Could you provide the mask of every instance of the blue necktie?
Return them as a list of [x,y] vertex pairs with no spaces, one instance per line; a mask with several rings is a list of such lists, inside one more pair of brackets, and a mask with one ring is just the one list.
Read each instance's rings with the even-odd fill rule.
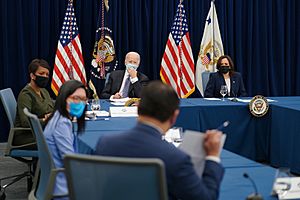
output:
[[128,77],[125,81],[124,87],[122,93],[122,97],[124,98],[128,97],[129,88],[130,84],[130,77]]

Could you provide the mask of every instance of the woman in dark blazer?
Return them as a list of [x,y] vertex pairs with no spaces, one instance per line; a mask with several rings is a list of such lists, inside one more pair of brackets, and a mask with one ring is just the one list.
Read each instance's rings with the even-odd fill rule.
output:
[[224,55],[219,58],[219,59],[217,63],[217,67],[218,71],[214,73],[211,73],[204,93],[204,97],[210,98],[213,97],[217,98],[221,98],[220,90],[222,85],[227,85],[228,91],[227,95],[224,97],[234,97],[247,96],[247,95],[242,78],[241,74],[237,72],[234,71],[234,65],[232,60],[228,55]]

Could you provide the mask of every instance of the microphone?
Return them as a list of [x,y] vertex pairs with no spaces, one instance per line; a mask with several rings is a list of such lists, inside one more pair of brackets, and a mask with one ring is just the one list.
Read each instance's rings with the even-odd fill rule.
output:
[[255,183],[251,177],[246,173],[243,174],[244,178],[249,179],[252,184],[255,192],[247,196],[246,200],[263,200],[263,197],[259,194]]
[[[234,91],[233,88],[233,86],[231,92],[233,96],[233,99],[232,97],[231,101],[236,102],[238,102],[237,97],[236,99],[237,96]],[[233,84],[235,84],[235,81],[233,81]]]

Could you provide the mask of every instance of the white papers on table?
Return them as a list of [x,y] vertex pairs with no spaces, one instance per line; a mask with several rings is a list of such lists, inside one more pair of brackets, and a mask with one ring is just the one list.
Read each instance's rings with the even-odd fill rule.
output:
[[276,178],[273,185],[273,192],[278,195],[279,200],[288,199],[299,199],[300,197],[300,177],[279,177],[281,178]]
[[[253,99],[244,99],[236,98],[235,97],[236,101],[246,103],[251,103],[249,102]],[[276,102],[276,100],[268,99],[266,100],[269,102]],[[230,100],[235,99],[233,98],[227,98]]]
[[124,106],[125,104],[125,102],[111,102],[112,105],[119,106]]
[[109,112],[103,110],[101,111],[86,111],[86,115],[94,115],[98,117],[104,117],[109,116]]
[[[251,103],[249,102],[253,99],[245,99],[235,98],[235,100],[239,102],[247,103]],[[234,98],[228,98],[228,100],[233,100]]]
[[109,108],[111,117],[136,117],[138,116],[137,111],[137,107],[135,106],[131,106],[133,107],[111,107]]
[[[204,169],[206,153],[204,149],[203,143],[204,141],[204,133],[199,132],[195,131],[187,130],[183,133],[183,140],[181,144],[180,143],[179,148],[190,156],[195,170],[199,177],[201,177]],[[220,148],[220,153],[222,149],[226,138],[225,134],[222,135],[222,136]]]
[[219,98],[204,98],[205,100],[216,101],[221,101],[221,99]]

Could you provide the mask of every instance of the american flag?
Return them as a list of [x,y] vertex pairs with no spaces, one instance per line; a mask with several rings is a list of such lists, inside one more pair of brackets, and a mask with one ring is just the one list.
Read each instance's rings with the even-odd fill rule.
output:
[[169,35],[164,54],[162,59],[160,73],[161,78],[163,82],[170,85],[174,88],[180,98],[185,98],[195,91],[194,70],[194,63],[190,40],[186,15],[183,4],[179,3],[176,13],[175,19]]
[[57,96],[59,89],[64,82],[71,79],[75,79],[81,81],[86,86],[86,75],[85,71],[79,34],[73,5],[72,0],[69,0],[60,36],[58,43],[56,55],[52,81],[51,86],[52,89]]
[[208,53],[206,53],[202,59],[202,64],[205,65],[209,65],[211,61],[210,54]]

